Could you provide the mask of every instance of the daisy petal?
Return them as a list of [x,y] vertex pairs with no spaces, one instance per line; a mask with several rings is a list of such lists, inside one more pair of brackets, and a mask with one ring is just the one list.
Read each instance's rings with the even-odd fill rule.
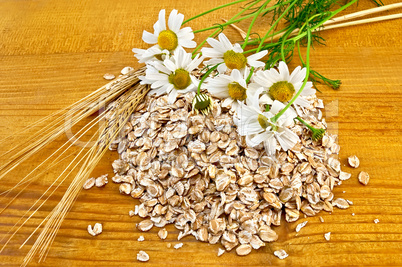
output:
[[281,61],[280,60],[278,68],[282,81],[288,81],[289,77],[289,70],[285,62]]
[[179,45],[186,48],[195,48],[197,44],[196,43],[195,41],[181,39],[181,41],[179,38]]
[[276,152],[276,147],[277,143],[275,139],[275,138],[270,137],[272,138],[270,138],[264,142],[264,147],[266,152],[268,156],[274,156]]
[[156,36],[155,35],[148,32],[144,30],[143,33],[143,34],[142,38],[144,42],[149,44],[153,44],[157,43],[158,40]]
[[212,38],[208,38],[207,41],[210,46],[214,48],[212,49],[215,50],[221,53],[222,53],[222,57],[224,52],[225,53],[227,50],[224,45],[220,42]]
[[160,10],[158,17],[158,19],[157,23],[159,24],[159,28],[162,30],[166,30],[165,12],[165,9],[161,9],[163,10]]
[[227,70],[227,66],[223,63],[224,64],[220,64],[217,68],[217,71],[220,73],[225,73]]
[[178,92],[176,89],[175,89],[171,90],[171,91],[168,96],[168,104],[173,104],[177,98]]
[[232,50],[233,50],[233,46],[229,40],[226,36],[225,34],[221,33],[220,32],[219,37],[218,35],[219,40],[225,49],[225,51]]
[[184,19],[184,15],[180,13],[176,12],[178,11],[174,9],[170,14],[168,22],[169,29],[176,33],[177,32],[179,31],[181,26]]

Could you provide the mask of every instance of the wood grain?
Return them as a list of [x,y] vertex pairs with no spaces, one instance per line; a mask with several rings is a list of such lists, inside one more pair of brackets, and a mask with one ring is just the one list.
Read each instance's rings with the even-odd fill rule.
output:
[[[160,241],[156,234],[157,228],[142,234],[134,227],[139,218],[127,216],[137,201],[120,195],[115,184],[82,192],[61,228],[44,263],[32,262],[31,266],[137,266],[136,255],[140,249],[147,251],[151,258],[147,265],[187,266],[191,265],[214,266],[260,266],[264,265],[297,266],[323,266],[402,265],[402,161],[402,121],[400,117],[402,110],[402,42],[399,34],[402,27],[402,20],[397,20],[330,31],[322,33],[328,45],[316,47],[312,54],[311,63],[314,69],[330,77],[341,79],[343,83],[341,89],[336,91],[323,87],[321,96],[327,105],[327,120],[332,124],[332,133],[339,133],[340,159],[345,166],[347,156],[355,154],[360,158],[361,166],[357,170],[344,166],[345,170],[352,173],[352,178],[336,189],[335,194],[353,201],[354,205],[349,210],[335,210],[332,214],[322,213],[325,222],[321,223],[317,217],[307,218],[291,224],[286,223],[276,229],[280,234],[280,240],[245,257],[237,257],[233,251],[217,258],[218,245],[201,244],[190,237],[183,238],[184,246],[180,250],[168,249],[167,243],[175,244],[178,231],[170,226],[168,240]],[[125,66],[139,67],[131,51],[132,47],[146,48],[140,37],[144,29],[151,30],[160,8],[176,8],[188,17],[229,1],[220,0],[202,1],[178,1],[168,0],[152,1],[92,0],[84,1],[74,0],[68,1],[46,0],[28,1],[7,0],[0,2],[0,139],[17,133],[23,127],[76,101],[104,84],[103,73],[117,73]],[[61,198],[67,184],[63,186],[14,238],[0,256],[0,266],[18,266],[32,245],[33,239],[22,249],[18,249],[21,244]],[[37,182],[20,196],[0,217],[0,239],[4,237],[14,224],[50,184],[58,170],[50,170]],[[9,177],[12,181],[18,179],[26,170],[35,166],[64,141],[63,136]],[[237,9],[230,8],[221,12],[211,14],[189,24],[196,29],[220,22],[220,18],[229,18]],[[93,174],[113,173],[110,165],[118,154],[109,152]],[[87,225],[103,222],[104,232],[96,237],[91,237],[86,230]],[[363,187],[357,180],[357,173],[362,170],[367,171],[371,178],[369,185]],[[349,9],[349,13],[375,6],[369,1],[365,0]],[[284,249],[291,255],[283,261],[273,257],[272,250]],[[306,220],[310,221],[297,236],[294,230],[297,223]],[[10,182],[0,180],[0,193],[9,188]],[[234,30],[228,28],[227,33],[234,41],[240,39]],[[268,18],[257,26],[261,33],[267,24]],[[323,234],[332,231],[331,241],[325,241]],[[0,198],[0,209],[11,198]],[[0,148],[0,153],[6,152],[13,143]],[[201,41],[206,34],[197,35],[197,41]],[[145,242],[135,241],[144,234]],[[372,221],[377,218],[381,221],[377,225]],[[383,1],[387,4],[398,1]],[[245,22],[238,25],[245,28]]]

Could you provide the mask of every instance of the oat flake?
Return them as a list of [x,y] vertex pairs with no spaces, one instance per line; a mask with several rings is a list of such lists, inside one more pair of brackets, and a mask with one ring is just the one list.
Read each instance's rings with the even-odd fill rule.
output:
[[299,232],[308,222],[309,221],[304,221],[306,222],[303,222],[297,225],[296,228],[296,232]]
[[179,249],[183,247],[183,243],[179,243],[175,245],[174,246],[175,249]]
[[275,251],[274,254],[276,256],[280,259],[282,260],[283,259],[287,258],[289,256],[286,252],[285,250],[281,249],[282,250]]
[[103,78],[107,80],[113,80],[115,77],[115,75],[109,73],[105,73],[107,74],[104,74]]
[[331,232],[326,233],[324,234],[324,238],[328,241],[330,240]]
[[139,251],[137,255],[137,259],[138,261],[147,262],[149,260],[149,256],[146,252],[142,251]]
[[225,250],[220,248],[218,248],[218,252],[217,255],[218,257],[224,254],[225,252]]

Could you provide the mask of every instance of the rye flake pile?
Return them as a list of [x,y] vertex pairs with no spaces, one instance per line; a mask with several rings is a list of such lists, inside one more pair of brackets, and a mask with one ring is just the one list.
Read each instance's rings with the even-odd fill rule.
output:
[[[276,160],[268,157],[262,145],[254,148],[247,147],[244,137],[239,136],[233,123],[233,112],[222,106],[220,100],[214,98],[214,109],[208,117],[191,112],[192,94],[187,94],[178,98],[173,105],[167,105],[167,96],[147,96],[130,119],[119,138],[112,144],[111,149],[116,149],[121,157],[112,164],[116,175],[112,178],[113,182],[120,183],[120,193],[132,196],[141,202],[133,213],[145,219],[136,226],[140,231],[148,231],[154,226],[163,228],[166,224],[173,224],[180,230],[179,239],[191,234],[199,241],[215,244],[220,242],[228,252],[235,248],[238,255],[246,255],[269,242],[277,241],[278,235],[271,227],[281,225],[282,212],[287,222],[293,222],[304,216],[313,216],[322,210],[331,212],[334,206],[341,208],[349,207],[348,202],[341,198],[335,199],[332,189],[343,181],[350,178],[350,174],[341,171],[340,163],[336,158],[339,151],[335,136],[327,135],[320,142],[313,142],[308,131],[303,125],[296,124],[293,129],[299,136],[302,142],[287,152],[279,151]],[[314,108],[303,110],[305,120],[318,128],[326,127],[325,121],[316,119],[322,113],[317,109],[323,105],[320,100],[314,99]]]

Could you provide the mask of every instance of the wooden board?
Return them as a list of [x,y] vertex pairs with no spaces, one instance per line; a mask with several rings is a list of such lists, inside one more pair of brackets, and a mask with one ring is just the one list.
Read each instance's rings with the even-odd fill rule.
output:
[[[402,265],[402,144],[402,75],[402,42],[400,36],[402,20],[384,22],[329,31],[321,34],[327,41],[327,46],[318,46],[312,51],[311,62],[314,69],[330,77],[343,80],[342,88],[336,91],[323,87],[321,96],[328,107],[327,120],[334,125],[333,132],[339,134],[341,164],[346,166],[346,157],[356,154],[360,159],[362,165],[358,170],[343,166],[345,170],[352,173],[352,178],[335,189],[335,194],[353,201],[354,205],[349,209],[320,214],[326,222],[320,223],[318,216],[300,220],[296,223],[286,223],[277,229],[280,235],[279,240],[245,257],[237,257],[233,251],[220,257],[216,256],[219,245],[200,243],[189,237],[183,239],[184,246],[179,250],[166,248],[168,243],[175,244],[178,231],[170,226],[168,239],[160,242],[155,228],[146,233],[140,233],[134,226],[140,219],[127,215],[137,202],[119,194],[117,185],[112,183],[101,189],[96,188],[82,192],[61,228],[45,261],[41,266],[132,266],[137,264],[136,255],[141,248],[150,254],[149,266],[170,265],[180,266],[199,265],[211,266],[216,265],[248,266],[269,265],[294,266],[383,265]],[[139,67],[131,51],[132,47],[146,48],[140,37],[144,29],[151,31],[159,10],[176,8],[188,17],[229,1],[220,0],[202,1],[137,1],[107,0],[69,1],[46,0],[28,1],[7,0],[0,2],[0,139],[17,132],[25,126],[80,99],[104,84],[103,73],[116,74],[125,66]],[[0,255],[0,266],[18,266],[34,242],[31,239],[22,249],[18,248],[63,195],[59,190],[14,238]],[[0,217],[0,241],[11,228],[55,177],[56,172],[50,171],[37,183],[21,195]],[[236,8],[229,9],[206,16],[190,23],[193,29],[200,29],[235,14]],[[118,154],[109,152],[93,175],[112,174],[111,164]],[[34,167],[48,155],[46,151],[26,163],[23,170],[12,173],[12,179],[19,179],[26,169]],[[96,237],[91,237],[86,230],[87,225],[102,221],[104,232]],[[368,186],[362,186],[356,178],[359,171],[367,171],[372,177]],[[370,1],[364,0],[351,7],[348,12],[374,7]],[[272,251],[283,248],[291,255],[284,261],[274,257]],[[310,221],[297,236],[294,230],[298,222]],[[233,41],[241,39],[233,29],[227,29],[227,33]],[[6,182],[0,180],[0,193],[9,188]],[[267,24],[267,20],[257,26],[258,31],[263,31]],[[330,241],[326,241],[323,236],[327,231],[332,233]],[[64,139],[55,142],[48,150],[59,146]],[[1,209],[9,198],[0,198]],[[140,234],[146,238],[144,242],[136,241]],[[201,33],[196,40],[201,41],[206,35]],[[6,146],[0,148],[0,154],[8,150]],[[242,22],[239,26],[245,28],[247,24]],[[387,4],[398,1],[383,1]],[[296,67],[297,60],[290,65]],[[380,219],[376,225],[373,219]]]

